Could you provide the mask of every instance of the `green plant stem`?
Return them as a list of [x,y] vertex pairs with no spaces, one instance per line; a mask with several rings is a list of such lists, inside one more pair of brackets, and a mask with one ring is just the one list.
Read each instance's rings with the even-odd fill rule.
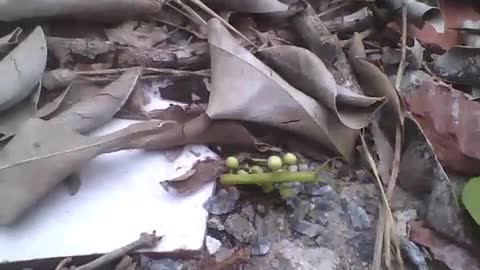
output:
[[235,174],[223,174],[221,177],[221,183],[227,185],[235,185],[256,184],[260,185],[267,184],[281,183],[292,182],[317,182],[317,174],[314,172],[275,172],[273,173],[269,173],[247,174],[243,175]]

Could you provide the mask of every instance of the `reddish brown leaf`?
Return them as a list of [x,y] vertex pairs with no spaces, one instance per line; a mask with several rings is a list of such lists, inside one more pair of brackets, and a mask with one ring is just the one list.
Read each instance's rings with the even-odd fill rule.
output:
[[451,270],[480,270],[480,263],[465,249],[460,247],[436,234],[435,232],[426,227],[424,227],[422,222],[414,222],[411,225],[411,234],[410,239],[415,242],[429,248],[435,259],[439,260],[446,264]]
[[437,83],[431,80],[427,80],[421,84],[413,91],[404,97],[406,102],[407,106],[424,130],[428,138],[432,143],[436,153],[441,162],[445,167],[468,174],[476,174],[480,173],[480,136],[480,123],[477,118],[480,114],[480,103],[468,99],[467,95],[444,84]]

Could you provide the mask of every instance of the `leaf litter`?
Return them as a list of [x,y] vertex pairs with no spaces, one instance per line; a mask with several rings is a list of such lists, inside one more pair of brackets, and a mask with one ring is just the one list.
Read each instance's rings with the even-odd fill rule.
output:
[[[467,213],[458,202],[463,199],[469,212],[475,188],[467,184],[461,199],[457,181],[448,171],[475,176],[478,172],[478,147],[475,139],[476,93],[478,86],[478,10],[468,1],[460,1],[455,12],[451,1],[402,1],[398,0],[314,3],[270,0],[258,1],[152,1],[104,1],[100,4],[61,1],[8,2],[0,3],[0,20],[12,23],[26,18],[42,21],[74,19],[96,31],[63,35],[47,26],[37,27],[28,35],[20,28],[10,28],[0,40],[1,65],[5,66],[2,79],[7,90],[0,101],[0,132],[3,136],[0,158],[0,223],[13,223],[55,186],[63,182],[76,183],[74,173],[96,155],[127,149],[169,152],[172,160],[189,144],[208,144],[224,157],[229,151],[249,157],[241,161],[242,170],[250,172],[250,160],[261,160],[267,153],[298,152],[301,163],[287,168],[293,173],[308,161],[304,156],[315,156],[317,160],[340,157],[355,170],[366,166],[373,170],[382,199],[368,215],[378,220],[375,246],[362,260],[376,269],[392,268],[395,263],[402,264],[400,247],[417,247],[413,242],[428,248],[435,258],[455,270],[479,268],[471,256],[479,247],[474,238],[476,227],[469,226]],[[182,176],[162,182],[163,188],[190,195],[225,171],[223,160],[199,160]],[[394,203],[394,190],[401,189],[412,198],[422,197],[423,212],[418,208],[423,225],[414,224],[408,240],[397,234],[389,205]],[[187,101],[187,105],[174,105],[158,110],[144,110],[147,103],[145,88],[152,82],[169,86],[159,89],[161,96]],[[96,137],[86,135],[115,117],[130,118],[146,121],[108,135]],[[246,207],[249,202],[242,188],[240,203],[241,224],[252,223],[260,236],[258,245],[277,240],[265,235]],[[332,245],[335,241],[319,234],[318,239],[309,239],[321,246],[316,255],[326,246],[338,254],[357,254],[352,243]],[[263,259],[242,255],[242,261],[254,268],[286,253],[274,244]],[[236,248],[232,235],[243,235],[230,226],[228,232],[214,231],[216,240],[221,238],[222,248]],[[298,224],[316,226],[318,210],[307,210]],[[292,250],[284,260],[305,266],[314,265],[305,253],[298,259]],[[201,261],[213,269],[221,269],[237,263],[209,258]],[[297,211],[310,202],[299,196],[296,202],[282,198]],[[339,184],[324,183],[327,187],[340,185],[338,191],[359,184],[345,179]],[[336,238],[343,225],[332,214],[329,221],[336,224]],[[258,208],[252,214],[266,219],[273,209],[266,213]],[[283,231],[282,236],[297,241],[297,237]],[[263,202],[273,199],[270,195],[261,195]],[[357,231],[350,239],[367,235]],[[357,161],[366,156],[368,165]],[[281,227],[269,225],[271,232]],[[364,147],[359,151],[359,136]],[[397,35],[387,35],[392,28]],[[318,198],[311,200],[317,208]],[[414,256],[410,249],[406,257]],[[321,224],[326,231],[330,225]],[[375,230],[368,235],[375,238]],[[343,211],[339,206],[332,211]]]

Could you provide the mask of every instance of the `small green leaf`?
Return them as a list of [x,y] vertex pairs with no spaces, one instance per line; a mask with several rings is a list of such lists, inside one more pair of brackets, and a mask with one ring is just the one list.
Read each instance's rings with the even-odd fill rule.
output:
[[465,186],[463,190],[462,201],[470,215],[471,215],[478,225],[480,225],[480,177],[475,177],[477,178],[472,178]]

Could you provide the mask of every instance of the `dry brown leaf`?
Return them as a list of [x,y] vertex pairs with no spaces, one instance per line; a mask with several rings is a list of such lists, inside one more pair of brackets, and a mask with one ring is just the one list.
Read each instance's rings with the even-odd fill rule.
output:
[[380,122],[380,127],[386,134],[392,145],[395,137],[396,128],[398,123],[400,124],[403,131],[403,123],[405,115],[405,109],[396,90],[386,75],[378,67],[364,59],[365,55],[363,44],[359,36],[355,33],[349,52],[349,58],[362,88],[368,96],[385,97],[387,102],[382,108],[382,112]]
[[478,255],[472,254],[468,250],[457,245],[443,238],[430,229],[424,226],[422,222],[414,222],[411,225],[411,234],[410,239],[415,242],[429,248],[434,258],[444,263],[452,270],[480,270],[480,264],[478,261]]
[[25,123],[13,138],[0,152],[0,225],[11,224],[30,207],[47,194],[50,190],[85,163],[99,154],[131,148],[130,141],[158,132],[158,122],[150,122],[135,124],[116,132],[101,137],[87,137],[74,132],[67,127],[38,119],[32,118]]
[[164,187],[167,191],[174,190],[178,193],[183,194],[189,194],[193,193],[197,191],[207,183],[210,182],[215,181],[218,176],[223,173],[225,168],[222,160],[206,159],[208,160],[197,161],[192,168],[183,175],[179,177],[161,182],[162,187]]
[[2,37],[0,37],[0,59],[2,59],[18,42],[19,37],[22,32],[22,28],[16,27],[13,31],[6,35]]
[[338,86],[347,89],[351,92],[358,94],[363,94],[363,93],[352,70],[352,68],[342,48],[339,43],[338,38],[330,33],[323,21],[309,9],[297,15],[293,18],[293,26],[297,32],[304,41],[309,49],[321,59],[327,68],[333,75]]
[[[339,153],[348,160],[351,160],[358,131],[345,127],[331,111],[319,104],[314,100],[291,86],[276,73],[239,44],[217,20],[213,19],[209,21],[209,38],[212,67],[212,88],[207,113],[212,119],[228,119],[255,122],[277,127],[286,130],[311,138],[335,153]],[[248,76],[248,80],[243,79]]]
[[[480,140],[480,125],[477,120],[480,113],[480,103],[470,100],[469,96],[444,84],[434,82],[432,78],[426,77],[425,81],[419,80],[418,84],[411,86],[407,89],[402,94],[409,110],[420,124],[431,142],[440,161],[447,168],[466,174],[480,174]],[[419,77],[414,73],[407,75],[412,78]]]
[[96,86],[81,84],[73,84],[69,89],[67,94],[62,94],[55,100],[51,104],[47,104],[47,108],[39,113],[42,118],[48,118],[50,122],[59,124],[70,127],[73,130],[80,133],[86,133],[102,125],[111,120],[113,116],[117,113],[127,100],[132,92],[141,74],[141,68],[135,68],[125,72],[116,80],[101,90]]
[[348,88],[344,88],[337,85],[333,76],[319,58],[307,49],[293,46],[275,46],[259,51],[260,59],[263,60],[289,83],[296,88],[315,99],[322,104],[335,112],[343,124],[353,129],[359,129],[365,127],[370,121],[375,111],[383,104],[384,98],[370,97],[351,92]]

